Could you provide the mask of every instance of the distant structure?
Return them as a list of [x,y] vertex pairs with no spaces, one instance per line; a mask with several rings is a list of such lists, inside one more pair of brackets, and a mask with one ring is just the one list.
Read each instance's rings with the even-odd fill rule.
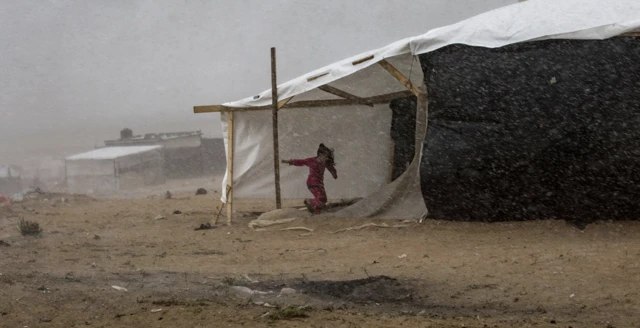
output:
[[[176,132],[166,133],[149,133],[142,135],[134,135],[132,129],[126,128],[120,131],[120,139],[114,140],[105,140],[105,147],[145,146],[154,145],[162,146],[162,150],[164,158],[164,173],[167,178],[183,178],[200,176],[205,173],[203,141],[201,131]],[[224,149],[219,155],[224,159]]]
[[11,165],[0,165],[0,193],[8,194],[9,195],[21,192],[22,191],[21,168]]
[[112,191],[133,189],[165,182],[162,147],[157,145],[149,146],[111,147],[106,147],[75,155],[66,158],[66,176],[68,191],[72,193],[87,193],[96,195],[107,194]]

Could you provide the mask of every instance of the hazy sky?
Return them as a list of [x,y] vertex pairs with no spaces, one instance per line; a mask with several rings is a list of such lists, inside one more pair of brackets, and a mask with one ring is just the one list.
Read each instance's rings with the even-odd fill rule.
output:
[[44,155],[66,156],[74,152],[88,150],[106,139],[118,137],[120,128],[129,127],[137,133],[202,129],[209,136],[220,136],[219,116],[215,114],[192,114],[192,106],[225,102],[247,97],[270,87],[269,47],[277,46],[279,83],[354,54],[382,46],[402,38],[421,34],[432,28],[453,23],[494,8],[517,2],[513,0],[214,0],[207,1],[91,0],[0,0],[0,141],[0,164],[31,162]]

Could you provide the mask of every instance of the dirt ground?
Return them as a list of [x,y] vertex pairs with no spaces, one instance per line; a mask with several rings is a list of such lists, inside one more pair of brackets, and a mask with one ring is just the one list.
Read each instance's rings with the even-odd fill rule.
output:
[[[336,233],[332,232],[376,220],[305,219],[255,232],[246,225],[269,205],[261,202],[234,204],[237,211],[233,226],[218,225],[216,229],[195,231],[199,224],[212,221],[220,195],[213,193],[198,197],[192,192],[174,194],[174,199],[153,198],[96,200],[85,196],[42,195],[13,204],[12,211],[0,210],[0,327],[398,327],[636,327],[640,319],[640,224],[636,222],[598,222],[581,231],[561,221],[546,221],[488,224],[434,221],[406,222],[402,228],[370,228]],[[39,223],[43,231],[38,237],[22,237],[17,228],[19,217]],[[314,230],[281,230],[287,227],[306,227]],[[290,318],[294,313],[306,317]],[[119,291],[111,286],[127,288]]]

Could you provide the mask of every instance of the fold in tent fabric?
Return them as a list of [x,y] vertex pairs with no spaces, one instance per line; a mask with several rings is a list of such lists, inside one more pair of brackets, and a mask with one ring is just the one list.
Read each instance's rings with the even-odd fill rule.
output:
[[[431,52],[455,44],[492,48],[502,47],[510,44],[549,39],[572,39],[599,40],[640,29],[640,0],[613,0],[605,2],[598,0],[530,0],[481,14],[455,24],[432,30],[422,35],[401,40],[384,47],[357,55],[313,71],[278,86],[278,100],[296,96],[292,102],[309,99],[326,99],[327,95],[316,88],[330,83],[361,97],[372,96],[403,90],[402,85],[388,76],[384,79],[381,75],[388,74],[377,65],[383,59],[392,62],[418,86],[424,80],[415,56]],[[286,131],[281,138],[281,158],[296,157],[300,154],[313,155],[318,144],[330,139],[329,146],[336,148],[339,175],[343,180],[327,188],[334,191],[334,197],[379,197],[377,204],[406,204],[409,199],[418,198],[419,191],[419,161],[414,159],[407,172],[390,185],[385,182],[388,168],[390,109],[384,105],[376,105],[373,109],[364,105],[348,107],[282,109],[280,127]],[[261,197],[273,196],[272,149],[270,113],[263,111],[236,113],[234,119],[235,136],[234,151],[234,197]],[[272,103],[270,89],[254,96],[234,102],[224,103],[226,107],[250,107],[267,106]],[[366,216],[393,213],[394,205],[384,208],[367,208],[365,200],[346,211],[339,215]],[[298,186],[284,182],[283,198],[305,197],[307,192],[302,183]],[[285,170],[283,180],[303,180],[304,173]],[[222,119],[225,147],[228,154],[227,123],[223,112]],[[422,215],[423,205],[411,211],[410,216]],[[334,130],[323,129],[318,123],[335,124]],[[416,159],[420,156],[421,146],[416,148]],[[422,131],[416,129],[417,140]],[[227,198],[223,188],[223,202]],[[345,174],[340,175],[340,169],[346,170]],[[228,182],[226,175],[222,186]],[[356,148],[362,150],[352,154]]]

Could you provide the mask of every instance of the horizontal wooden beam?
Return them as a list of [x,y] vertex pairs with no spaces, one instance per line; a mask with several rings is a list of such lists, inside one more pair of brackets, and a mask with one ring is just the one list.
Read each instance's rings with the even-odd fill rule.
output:
[[194,111],[194,113],[205,113],[218,112],[222,112],[227,111],[228,107],[221,105],[205,105],[203,106],[195,106],[193,107]]
[[[395,99],[409,97],[415,95],[410,91],[402,91],[372,97],[357,99],[339,99],[321,100],[299,101],[285,104],[281,109],[309,108],[332,107],[352,106],[363,105],[362,100],[373,105],[378,104],[385,104]],[[213,105],[209,106],[194,106],[194,113],[225,112],[237,112],[263,110],[272,110],[272,105],[252,107],[229,107],[221,105]]]
[[331,86],[329,84],[318,87],[318,89],[345,99],[350,99],[359,101],[361,104],[366,105],[372,107],[373,105],[362,98],[347,92]]

